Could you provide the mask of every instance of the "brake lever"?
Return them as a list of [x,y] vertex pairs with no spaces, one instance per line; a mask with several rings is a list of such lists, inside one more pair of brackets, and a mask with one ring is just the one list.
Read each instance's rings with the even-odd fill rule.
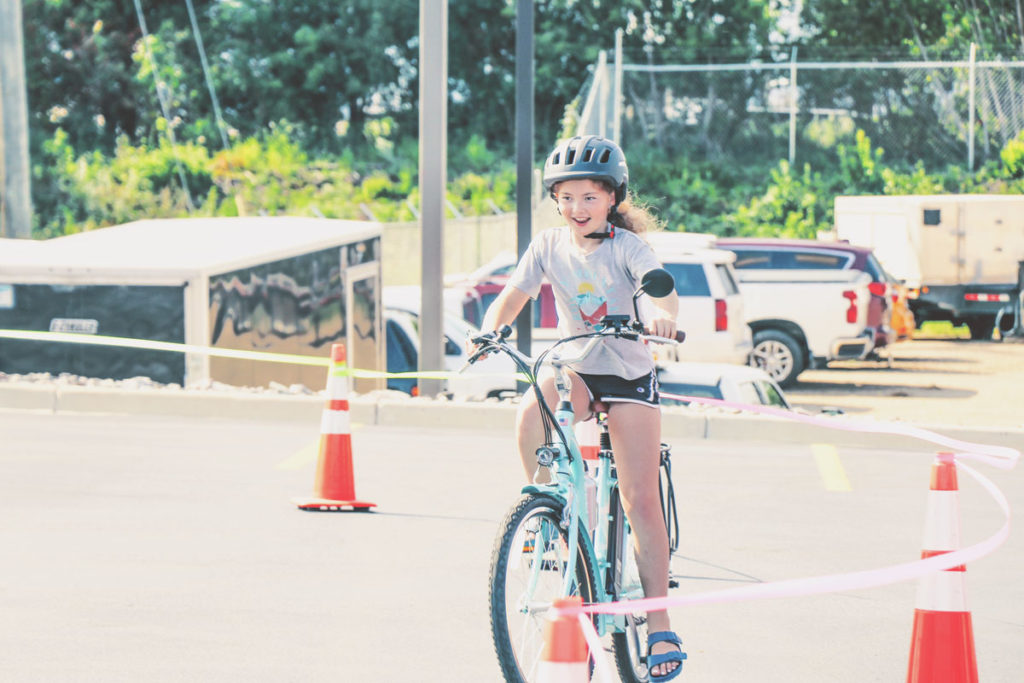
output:
[[468,367],[487,355],[496,348],[498,343],[503,341],[511,335],[512,331],[512,327],[506,324],[494,331],[482,334],[471,338],[470,341],[480,347],[468,358],[466,362],[458,371],[459,374],[465,371]]

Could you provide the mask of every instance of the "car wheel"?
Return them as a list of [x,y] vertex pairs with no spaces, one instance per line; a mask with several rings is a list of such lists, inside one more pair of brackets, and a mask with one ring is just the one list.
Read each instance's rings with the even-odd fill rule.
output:
[[782,331],[769,329],[756,332],[753,337],[753,348],[750,358],[750,365],[761,368],[779,384],[785,387],[793,384],[804,368],[803,351],[801,345],[790,335]]
[[966,320],[966,323],[972,340],[991,340],[995,325],[994,318],[988,317],[979,317]]

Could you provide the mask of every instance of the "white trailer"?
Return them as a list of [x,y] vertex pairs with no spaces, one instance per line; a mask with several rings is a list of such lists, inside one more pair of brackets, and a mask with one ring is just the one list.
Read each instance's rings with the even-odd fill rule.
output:
[[[350,367],[384,371],[381,301],[380,223],[298,217],[149,219],[44,241],[0,240],[0,328],[34,331],[74,332],[240,350],[254,350],[328,357],[332,342],[345,342]],[[145,375],[159,382],[195,386],[217,381],[233,385],[264,386],[271,382],[323,387],[324,368],[163,351],[0,339],[0,371],[10,373],[50,372],[116,379]],[[356,390],[365,391],[384,386],[378,379],[358,380]]]
[[906,196],[840,196],[835,198],[835,228],[837,238],[873,248],[876,255],[890,273],[910,287],[910,304],[917,321],[945,320],[968,325],[973,339],[991,338],[994,325],[1005,331],[1013,327],[1020,293],[1019,274],[1024,265],[1024,195],[910,195]]

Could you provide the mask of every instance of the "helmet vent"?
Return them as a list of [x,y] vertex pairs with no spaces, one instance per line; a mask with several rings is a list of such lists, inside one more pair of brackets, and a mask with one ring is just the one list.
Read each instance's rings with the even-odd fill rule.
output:
[[604,164],[608,163],[612,151],[608,149],[604,149],[599,159],[599,163]]
[[592,159],[594,150],[589,148],[584,150],[582,162],[585,163],[589,163]]
[[567,165],[571,165],[574,163],[575,153],[575,149],[570,148],[566,151],[566,155],[565,164]]

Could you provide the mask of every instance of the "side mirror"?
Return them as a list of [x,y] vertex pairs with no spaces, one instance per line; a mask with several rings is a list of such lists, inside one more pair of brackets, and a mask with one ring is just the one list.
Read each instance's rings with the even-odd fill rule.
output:
[[659,268],[649,271],[642,277],[640,289],[653,298],[661,298],[666,296],[672,292],[675,286],[674,278],[668,271]]
[[633,303],[635,320],[640,321],[640,316],[637,301],[641,294],[645,293],[654,298],[661,298],[666,296],[675,289],[675,284],[673,276],[667,271],[663,269],[657,268],[649,271],[643,275],[640,286],[633,295]]

